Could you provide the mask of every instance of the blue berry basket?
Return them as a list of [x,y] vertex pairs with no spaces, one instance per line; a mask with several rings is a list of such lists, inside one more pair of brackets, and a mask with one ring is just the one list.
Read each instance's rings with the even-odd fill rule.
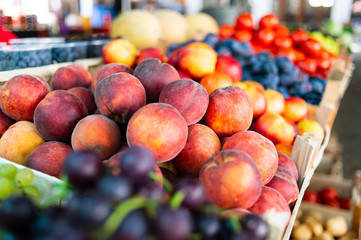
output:
[[100,39],[98,40],[90,40],[88,44],[87,52],[88,58],[102,57],[102,52],[103,48],[106,44],[110,42],[111,39]]
[[39,45],[32,45],[34,46],[26,45],[14,45],[12,46],[4,46],[0,48],[0,71],[5,71],[25,68],[38,67],[52,64],[51,57],[51,49],[49,46]]
[[84,41],[82,42],[70,42],[66,43],[52,44],[51,51],[52,61],[57,63],[64,62],[71,62],[79,59],[83,59],[87,58],[87,48],[88,42]]
[[24,38],[12,39],[8,42],[12,45],[32,45],[37,44],[35,45],[44,44],[50,44],[63,43],[65,42],[65,38],[63,37],[46,37],[42,38]]

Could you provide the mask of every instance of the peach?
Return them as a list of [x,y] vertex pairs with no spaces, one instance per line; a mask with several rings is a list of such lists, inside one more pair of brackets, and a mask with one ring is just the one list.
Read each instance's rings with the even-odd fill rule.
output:
[[97,70],[94,75],[91,82],[91,87],[93,92],[94,92],[97,85],[100,81],[111,75],[116,73],[125,72],[131,74],[133,74],[133,70],[129,67],[123,64],[119,63],[110,63],[105,65],[104,65]]
[[159,98],[159,103],[166,103],[171,105],[177,109],[182,115],[186,121],[188,125],[191,125],[198,122],[204,115],[208,107],[209,102],[209,98],[208,94],[206,90],[203,86],[196,82],[192,80],[185,79],[181,79],[172,82],[165,86],[161,92]]
[[176,69],[172,66],[170,64],[164,63],[157,59],[152,58],[143,61],[135,68],[134,72],[134,76],[138,78],[143,85],[146,91],[147,99],[148,102],[154,102],[158,101],[160,93],[165,86],[171,82],[179,79],[179,75]]
[[242,77],[242,68],[240,64],[237,59],[231,56],[221,55],[223,56],[218,56],[216,65],[215,70],[215,72],[227,74],[229,76],[230,76],[233,82],[237,82],[241,81]]
[[44,142],[42,138],[37,132],[33,123],[26,121],[20,121],[8,127],[8,129],[3,135],[0,140],[0,157],[4,158],[13,162],[24,165],[29,156],[32,151]]
[[179,59],[179,68],[190,76],[194,79],[200,79],[205,76],[214,72],[217,60],[217,54],[210,46],[205,43],[199,42],[195,42],[190,44],[189,44],[184,48],[182,49],[182,53]]
[[295,164],[290,157],[280,152],[278,152],[278,156],[279,162],[278,167],[280,167],[284,168],[289,171],[290,174],[295,180],[297,183],[298,177],[298,172],[297,168]]
[[94,96],[92,92],[88,89],[83,87],[76,87],[74,88],[68,89],[67,91],[73,94],[83,101],[82,102],[85,104],[85,105],[88,111],[88,114],[93,114],[97,109],[97,105],[96,107]]
[[[170,55],[168,59],[167,63],[171,65],[177,69],[179,69],[179,63],[181,56],[182,58],[183,53],[183,49],[178,49],[174,51],[170,54]],[[182,71],[183,73],[188,75],[189,76],[188,74]]]
[[47,95],[50,90],[49,86],[44,80],[37,76],[24,74],[25,75],[18,75],[12,78],[7,82],[3,86],[0,91],[0,107],[1,111],[11,118],[20,121],[24,120],[29,121],[33,120],[34,111],[36,107],[43,98]]
[[215,90],[220,88],[224,88],[232,85],[233,83],[232,78],[227,75],[223,73],[213,73],[207,75],[200,80],[200,84],[207,90],[208,94],[210,94]]
[[27,160],[26,165],[28,167],[44,173],[58,178],[62,176],[63,172],[63,168],[64,162],[68,155],[73,152],[73,149],[68,145],[64,143],[55,141],[50,141],[52,142],[47,142],[42,144],[36,148],[32,151]]
[[322,136],[324,136],[324,131],[322,127],[317,121],[309,119],[305,120],[302,120],[297,123],[297,128],[299,132],[299,136],[300,134],[301,136],[305,133],[314,133],[319,134]]
[[127,73],[117,73],[109,76],[101,81],[97,86],[94,95],[96,104],[100,112],[104,115],[120,123],[127,123],[132,115],[140,108],[146,104],[146,92],[143,86],[139,80],[131,74]]
[[214,131],[221,137],[225,136],[229,136],[240,131],[244,131],[248,129],[252,123],[253,111],[252,103],[250,99],[246,93],[240,88],[236,86],[228,86],[230,87],[222,88],[218,89],[211,93],[209,97],[209,105],[204,118],[206,125],[210,127]]
[[52,76],[50,81],[50,85],[53,90],[59,90],[57,89],[67,90],[71,88],[78,87],[83,87],[88,88],[91,84],[91,76],[89,72],[87,72],[87,70],[82,67],[78,65],[70,65],[68,66],[62,67],[56,70],[54,74]]
[[280,114],[284,114],[283,113],[285,109],[285,100],[283,96],[280,92],[271,89],[267,89],[266,91],[265,89],[265,94],[267,102],[267,106],[266,111],[268,112]]
[[234,149],[243,151],[249,155],[253,160],[257,166],[260,172],[262,179],[262,184],[264,185],[268,183],[273,177],[277,170],[278,164],[278,159],[277,152],[273,143],[269,140],[258,133],[253,131],[242,131],[244,132],[239,132],[231,136],[222,147],[222,150]]
[[278,191],[266,186],[263,186],[261,195],[254,205],[247,210],[251,211],[253,213],[258,215],[262,215],[272,210],[277,213],[281,213],[284,214],[287,220],[284,227],[286,227],[291,216],[291,212],[287,202],[286,201],[282,195]]
[[192,80],[192,78],[187,74],[180,70],[178,70],[178,73],[180,77],[180,79],[188,79]]
[[175,167],[180,174],[194,177],[198,176],[201,168],[205,162],[217,152],[221,150],[221,144],[219,139],[215,132],[207,126],[200,124],[194,124],[188,127],[188,136],[186,144],[182,151],[178,155],[173,161]]
[[208,160],[203,166],[200,173],[200,181],[204,184],[207,199],[222,208],[228,209],[229,208],[249,208],[255,203],[261,194],[262,188],[261,176],[255,162],[245,153],[238,150],[225,150],[217,153]]
[[284,117],[289,120],[295,122],[297,122],[303,119],[307,116],[308,112],[308,107],[307,102],[303,99],[299,97],[290,97],[286,99],[285,100],[285,108],[283,114]]
[[257,118],[262,115],[266,111],[267,107],[267,100],[265,95],[265,91],[263,86],[257,82],[251,81],[244,81],[242,82],[237,82],[233,84],[233,85],[241,87],[247,94],[250,98],[253,106],[253,119]]
[[292,152],[293,146],[289,144],[279,143],[275,145],[277,151],[282,153],[288,156],[289,157],[290,157]]
[[163,52],[160,49],[156,48],[147,48],[142,50],[141,50],[138,55],[136,62],[136,66],[137,65],[141,62],[145,60],[150,58],[154,58],[158,59],[162,62],[167,62],[167,58]]
[[290,145],[293,143],[295,136],[295,130],[293,126],[288,122],[280,115],[275,113],[267,112],[258,118],[254,125],[254,130],[260,133],[264,136],[271,140],[275,144],[282,143]]
[[[124,154],[125,150],[120,152],[119,152],[110,157],[108,161],[106,161],[106,165],[110,170],[112,174],[117,176],[121,174],[120,164]],[[154,164],[154,171],[156,174],[158,178],[156,181],[157,184],[161,187],[163,187],[163,174],[160,168],[157,164]]]
[[121,63],[126,65],[131,68],[134,64],[136,59],[136,49],[135,45],[131,42],[127,40],[123,39],[114,39],[104,46],[102,53],[103,59],[106,64],[111,63]]
[[121,136],[120,131],[116,123],[108,118],[102,115],[89,115],[79,121],[75,127],[71,137],[71,142],[72,146],[75,151],[93,151],[98,155],[101,160],[107,159],[119,151],[121,142]]
[[288,204],[292,204],[293,203],[297,200],[299,195],[299,191],[298,186],[296,181],[290,173],[289,171],[282,167],[278,167],[275,175],[272,179],[267,185],[267,186],[276,190],[284,197]]
[[37,131],[41,137],[48,141],[59,141],[67,143],[70,142],[71,135],[75,126],[79,120],[86,116],[87,116],[87,110],[85,104],[77,97],[75,95],[64,90],[55,90],[46,95],[46,97],[39,103],[34,112],[34,123]]
[[11,125],[15,123],[15,120],[14,120],[10,118],[6,115],[0,110],[0,139],[1,137],[4,133]]
[[137,146],[147,148],[155,157],[157,163],[168,161],[176,157],[186,144],[188,133],[187,123],[177,109],[168,104],[162,103],[153,103],[145,106],[138,110],[131,118],[128,124],[126,134],[128,144],[130,147]]

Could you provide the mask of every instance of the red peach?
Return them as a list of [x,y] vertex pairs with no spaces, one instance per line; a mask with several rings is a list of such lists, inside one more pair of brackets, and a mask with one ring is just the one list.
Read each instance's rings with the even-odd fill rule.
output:
[[180,79],[188,79],[192,80],[192,78],[187,74],[180,70],[178,70],[178,72]]
[[44,173],[58,178],[62,176],[63,172],[63,168],[64,162],[68,155],[73,152],[73,149],[68,145],[64,143],[55,141],[51,141],[42,144],[32,151],[27,160],[26,165],[28,167]]
[[272,188],[278,191],[284,197],[288,204],[292,204],[293,203],[297,200],[299,195],[299,191],[298,186],[296,181],[289,171],[286,169],[282,167],[278,167],[275,175],[272,179],[267,185],[267,186]]
[[6,115],[0,110],[0,139],[1,137],[4,133],[11,125],[15,123],[15,120],[14,120],[10,118]]
[[239,132],[231,136],[222,147],[222,150],[233,149],[244,151],[246,153],[251,157],[256,164],[260,172],[262,179],[262,184],[264,185],[268,183],[273,177],[277,170],[278,164],[278,159],[277,152],[274,145],[271,141],[259,134],[253,131],[242,131],[244,132]]
[[200,124],[194,124],[188,127],[188,136],[186,144],[182,151],[178,155],[173,161],[174,165],[176,169],[180,174],[194,177],[198,176],[201,168],[206,161],[221,149],[221,144],[219,139],[215,132],[207,126]]
[[285,107],[285,100],[283,96],[280,92],[271,89],[267,89],[266,91],[265,89],[265,94],[267,102],[267,107],[266,111],[268,112],[280,114],[283,114]]
[[222,208],[249,208],[256,202],[260,195],[262,190],[261,176],[257,167],[248,154],[238,150],[225,150],[217,153],[208,160],[203,166],[200,173],[200,180],[205,186],[207,199]]
[[97,107],[95,103],[94,95],[93,94],[89,89],[82,87],[76,87],[74,88],[68,89],[67,91],[73,94],[82,100],[82,101],[85,105],[88,111],[88,114],[92,114],[96,111]]
[[104,115],[120,123],[127,123],[132,115],[140,108],[145,105],[146,101],[146,93],[144,88],[140,81],[135,77],[128,73],[117,73],[109,76],[102,80],[97,86],[94,95],[96,104],[100,112]]
[[126,133],[128,145],[131,147],[136,146],[147,148],[155,157],[157,163],[169,161],[179,154],[186,144],[188,133],[187,123],[176,108],[168,104],[162,103],[152,103],[141,108],[133,115],[128,124]]
[[50,81],[50,85],[53,90],[64,89],[62,90],[67,90],[71,88],[78,87],[83,87],[88,88],[91,84],[91,78],[90,74],[87,70],[82,67],[78,65],[70,65],[68,66],[62,67],[56,70],[54,74],[52,76]]
[[286,201],[283,197],[278,191],[266,186],[263,186],[261,195],[254,205],[247,210],[249,210],[253,213],[255,214],[262,215],[272,210],[277,213],[283,213],[285,216],[287,220],[284,227],[286,227],[291,216],[291,212],[289,207]]
[[37,131],[41,137],[48,141],[52,141],[52,140],[64,142],[70,142],[71,135],[75,126],[79,120],[86,116],[87,116],[87,110],[85,104],[77,97],[75,95],[64,90],[55,90],[46,95],[46,97],[39,103],[34,112],[34,123]]
[[298,170],[295,164],[290,157],[283,153],[279,152],[278,153],[278,160],[279,158],[278,165],[280,167],[282,167],[289,171],[289,172],[291,175],[295,180],[297,183],[298,177]]
[[[173,51],[169,57],[168,61],[167,63],[171,65],[177,69],[179,68],[179,63],[180,59],[183,54],[183,50],[182,49],[178,49],[174,51]],[[189,76],[188,73],[187,75]]]
[[141,62],[147,59],[152,58],[158,59],[162,62],[167,62],[167,58],[161,50],[157,48],[147,48],[142,50],[141,50],[138,55],[136,62],[136,66],[137,65]]
[[159,103],[166,103],[171,105],[177,109],[182,115],[186,121],[188,125],[191,125],[198,122],[204,115],[208,107],[209,101],[209,97],[207,92],[205,88],[201,85],[193,80],[181,79],[172,82],[165,86],[161,92],[159,98]]
[[233,215],[234,216],[241,217],[249,214],[253,214],[248,210],[243,208],[231,208],[226,210],[221,213],[221,216],[224,217],[228,218]]
[[212,92],[209,97],[209,104],[208,108],[204,117],[206,125],[216,132],[218,136],[229,136],[240,131],[244,131],[248,129],[252,123],[253,111],[252,103],[250,99],[246,93],[240,88],[236,86],[228,86],[230,87],[222,88],[218,89]]
[[275,113],[267,112],[266,113],[259,117],[255,123],[254,126],[254,130],[260,133],[269,139],[275,144],[282,143],[291,145],[293,143],[295,136],[295,131],[293,126],[289,123],[280,115]]
[[250,98],[253,106],[253,117],[254,119],[262,115],[266,111],[267,107],[267,102],[265,94],[265,91],[262,85],[257,82],[251,81],[245,81],[241,82],[237,82],[233,85],[238,86],[242,88],[247,94]]
[[116,123],[108,118],[102,115],[89,115],[78,122],[74,129],[71,139],[72,146],[75,151],[94,151],[98,155],[101,160],[107,159],[111,156],[119,151],[121,143],[121,136],[120,131]]
[[240,64],[237,59],[231,56],[227,56],[223,55],[222,56],[218,56],[216,65],[215,70],[215,72],[227,74],[229,76],[230,76],[233,81],[233,82],[237,82],[241,81],[242,77],[242,68]]
[[308,112],[308,107],[307,102],[303,99],[299,97],[290,97],[285,100],[285,109],[283,113],[283,116],[287,119],[294,122],[297,122],[303,119],[307,116]]
[[147,101],[150,102],[154,102],[158,101],[160,93],[165,86],[171,82],[179,79],[179,75],[177,71],[174,67],[169,64],[165,63],[161,63],[161,60],[151,58],[143,61],[135,68],[134,72],[134,76],[138,78],[143,85],[146,91]]
[[93,92],[94,92],[97,85],[100,81],[111,75],[116,73],[125,72],[131,74],[133,74],[133,70],[129,67],[126,65],[119,63],[109,63],[99,68],[94,75],[91,82],[91,87]]
[[37,76],[33,75],[17,75],[4,84],[0,91],[0,107],[1,111],[11,118],[12,118],[18,121],[26,120],[27,121],[32,121],[34,113],[36,107],[39,103],[49,93],[50,89],[48,85],[44,80]]

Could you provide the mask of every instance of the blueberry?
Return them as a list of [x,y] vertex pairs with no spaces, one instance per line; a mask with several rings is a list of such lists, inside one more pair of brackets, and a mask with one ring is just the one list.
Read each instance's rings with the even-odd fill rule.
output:
[[262,68],[261,69],[262,73],[267,74],[277,75],[278,73],[278,69],[276,65],[273,61],[267,61],[262,64]]
[[172,52],[178,49],[179,49],[179,44],[175,43],[173,43],[169,45],[168,50],[168,51]]
[[279,72],[283,73],[287,73],[291,72],[294,68],[294,64],[288,59],[290,58],[284,57],[279,57],[274,60],[279,70]]
[[304,81],[302,82],[298,82],[293,84],[290,88],[290,93],[293,95],[297,96],[301,96],[301,97],[306,94],[312,92],[312,86],[310,82],[308,81]]
[[322,98],[322,94],[320,94],[315,92],[312,92],[305,94],[304,97],[306,101],[307,102],[314,105],[319,105],[320,102]]
[[262,62],[258,61],[254,62],[251,66],[252,72],[254,74],[258,74],[262,72],[263,64]]
[[322,95],[325,89],[326,81],[327,80],[324,80],[316,78],[310,78],[310,82],[312,86],[313,90],[313,92],[317,93]]
[[232,52],[231,49],[230,49],[227,47],[221,47],[217,49],[217,54],[219,55],[223,55],[232,56]]
[[252,46],[251,46],[249,42],[240,42],[241,47],[242,45],[243,51],[243,55],[246,56],[254,55],[254,50]]
[[283,73],[279,74],[280,82],[281,85],[286,87],[290,86],[295,83],[296,83],[298,79],[294,71],[287,73]]
[[209,45],[213,48],[215,48],[215,47],[218,43],[219,42],[219,38],[218,35],[210,33],[209,34],[208,33],[203,41],[205,43]]
[[289,92],[287,88],[288,87],[280,86],[279,86],[277,90],[278,91],[282,94],[284,98],[287,98],[291,96],[289,93]]
[[241,68],[243,69],[242,72],[242,80],[252,80],[253,78],[252,74],[251,73],[251,69],[247,68]]
[[263,51],[256,55],[258,61],[264,62],[272,60],[272,58],[269,52],[267,51]]

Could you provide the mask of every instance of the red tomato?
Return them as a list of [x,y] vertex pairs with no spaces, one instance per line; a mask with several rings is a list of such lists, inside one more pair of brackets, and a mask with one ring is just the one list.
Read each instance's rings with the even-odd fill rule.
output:
[[340,200],[341,208],[346,209],[350,209],[351,207],[351,199],[347,198],[348,199],[342,199]]
[[286,49],[279,49],[277,53],[277,56],[283,56],[287,57],[293,62],[295,62],[297,58],[296,51],[292,48],[288,48]]
[[277,16],[275,14],[271,13],[271,14],[266,15],[261,18],[259,22],[259,27],[260,29],[269,28],[274,28],[279,25],[279,20]]
[[313,203],[318,203],[318,196],[316,192],[314,192],[307,190],[304,194],[303,200]]
[[254,27],[252,15],[249,13],[241,13],[237,18],[235,23],[235,27],[237,31],[240,30],[246,30],[248,31],[253,30]]
[[252,41],[251,40],[251,44],[254,50],[254,51],[256,54],[265,50],[264,46],[262,46],[256,42]]
[[341,205],[339,200],[337,199],[333,199],[335,200],[332,200],[328,202],[324,203],[327,205],[331,207],[337,208],[341,208]]
[[255,32],[255,36],[254,36],[256,41],[260,44],[264,46],[268,46],[272,44],[275,38],[275,34],[273,30],[268,28],[264,28],[266,29],[260,29]]
[[328,58],[316,58],[317,67],[321,69],[326,70],[330,68],[331,64],[330,59]]
[[317,68],[317,63],[315,59],[309,58],[307,58],[303,60],[297,62],[298,67],[302,70],[311,75],[312,74],[316,72]]
[[220,39],[224,39],[229,38],[234,34],[235,30],[233,26],[228,24],[223,24],[225,25],[221,25],[219,31],[219,35]]
[[290,48],[292,45],[292,40],[291,38],[286,36],[287,37],[276,37],[274,41],[274,43],[275,47],[280,48]]
[[304,51],[306,55],[309,55],[315,57],[319,56],[322,52],[322,47],[320,43],[316,40],[312,39],[308,39],[302,43],[301,47],[303,51]]
[[308,35],[307,31],[306,31],[302,29],[298,29],[294,30],[291,34],[291,39],[292,39],[294,44],[297,45],[298,45],[302,42],[307,40],[308,39]]
[[248,31],[244,30],[239,30],[239,31],[237,30],[233,36],[233,38],[241,42],[247,42],[251,41],[252,37],[252,33]]
[[295,49],[294,52],[295,50],[296,57],[296,61],[300,61],[305,59],[306,58],[304,53]]
[[331,187],[327,187],[318,192],[318,196],[321,202],[326,204],[335,200],[337,200],[338,196],[338,195],[335,189]]
[[279,25],[275,27],[274,30],[277,37],[281,37],[282,35],[282,37],[289,36],[289,32],[288,28],[283,25]]

